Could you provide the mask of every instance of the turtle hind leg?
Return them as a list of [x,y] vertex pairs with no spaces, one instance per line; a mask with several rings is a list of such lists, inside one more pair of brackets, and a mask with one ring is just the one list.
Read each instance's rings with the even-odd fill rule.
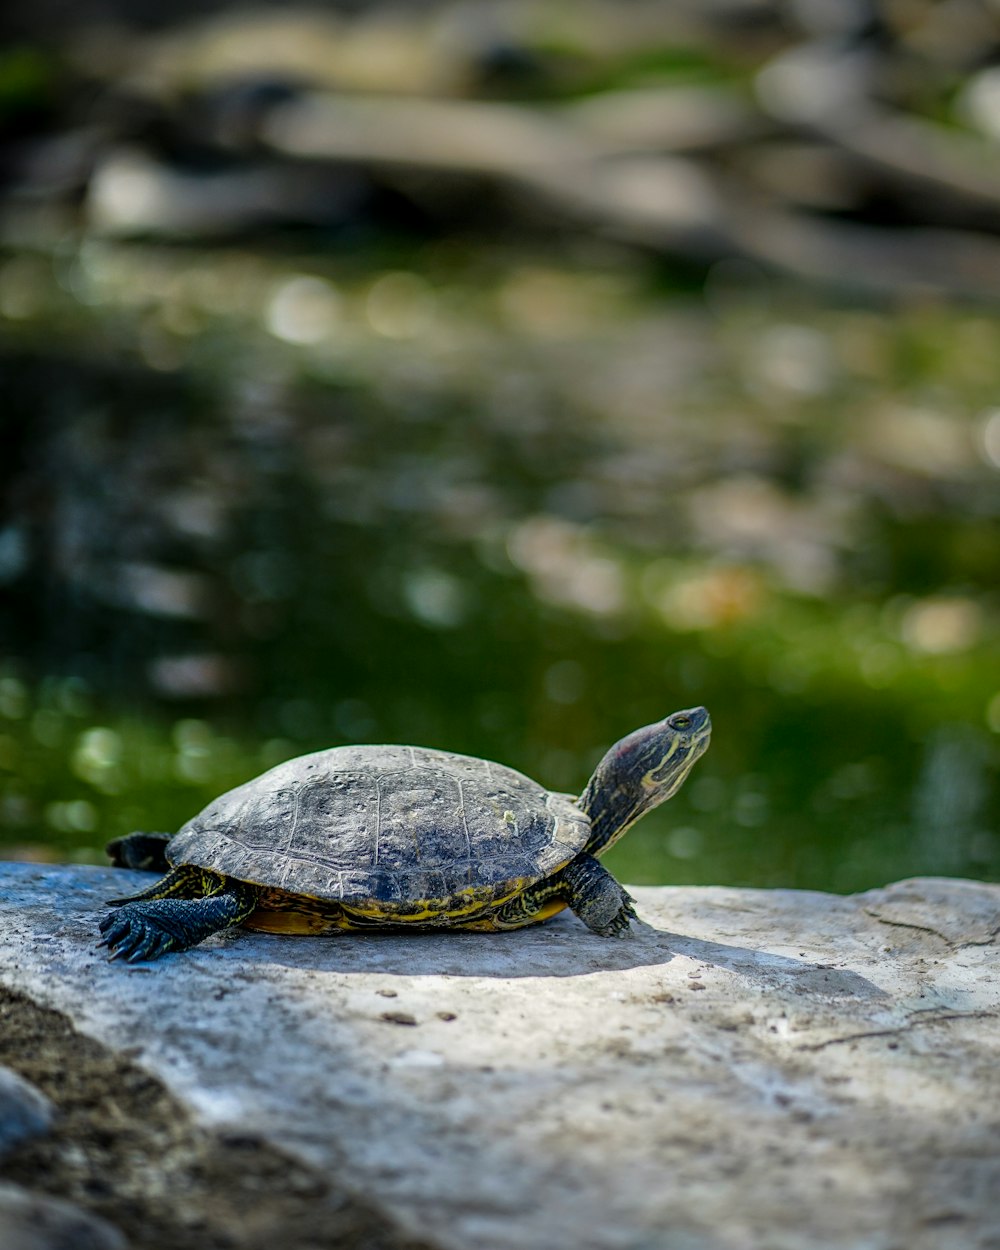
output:
[[134,895],[107,900],[106,906],[119,907],[138,902],[171,898],[194,899],[214,895],[223,888],[224,878],[215,873],[187,864],[182,864],[145,890]]
[[230,881],[221,890],[208,896],[192,898],[163,897],[126,903],[101,921],[102,945],[108,946],[111,960],[122,958],[131,963],[153,960],[171,951],[182,951],[199,943],[212,934],[241,923],[253,912],[259,899],[256,889],[243,883]]
[[160,872],[166,872],[170,866],[165,855],[166,847],[173,835],[165,833],[134,832],[125,836],[113,839],[105,847],[106,854],[110,857],[113,866]]

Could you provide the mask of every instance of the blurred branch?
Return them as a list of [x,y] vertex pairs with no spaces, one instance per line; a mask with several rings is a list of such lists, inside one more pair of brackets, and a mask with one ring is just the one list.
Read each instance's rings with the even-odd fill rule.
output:
[[791,50],[764,67],[757,76],[758,96],[764,109],[778,125],[800,127],[870,167],[882,177],[915,191],[930,190],[997,211],[1000,207],[1000,181],[995,144],[886,105],[876,97],[867,50],[839,53],[819,46],[807,45]]
[[560,119],[521,105],[459,100],[435,100],[308,93],[272,108],[261,124],[261,138],[279,152],[301,158],[385,164],[506,176],[529,176],[532,170],[556,161],[565,165],[594,159],[597,153],[585,134]]
[[[650,0],[622,10],[605,1],[538,29],[515,7],[458,4],[406,14],[374,5],[366,15],[290,10],[254,15],[237,9],[148,38],[92,32],[77,50],[76,64],[103,84],[79,109],[69,107],[54,131],[21,138],[7,148],[0,237],[8,242],[62,234],[76,224],[95,234],[214,238],[284,225],[378,227],[381,204],[394,228],[401,212],[419,228],[460,227],[486,207],[491,226],[513,213],[557,228],[588,229],[638,246],[703,261],[742,256],[812,281],[875,291],[935,291],[995,300],[1000,242],[1000,179],[992,135],[1000,132],[987,58],[1000,33],[990,6],[971,0],[958,16],[947,6],[918,6],[906,19],[863,5],[780,6],[770,1],[667,4]],[[976,74],[978,122],[955,87]],[[469,98],[476,93],[547,97],[543,103]],[[969,120],[982,134],[930,120],[931,115]]]
[[[693,97],[662,90],[623,103],[622,110],[590,101],[558,110],[455,100],[407,100],[312,93],[276,106],[261,124],[261,136],[275,151],[301,159],[419,168],[504,178],[621,237],[656,248],[692,250],[704,257],[734,252],[814,281],[874,290],[943,291],[987,299],[1000,293],[1000,242],[984,234],[927,228],[906,230],[851,224],[805,214],[736,182],[688,156],[642,154],[642,150],[680,148],[726,142],[752,123],[729,102],[699,93],[707,112],[697,121],[685,109]],[[886,167],[912,177],[921,170],[913,143],[889,162],[895,128],[886,123],[852,139],[855,153],[887,153]],[[954,186],[944,177],[949,161],[930,162],[925,177],[1000,206],[1000,185],[988,173]],[[915,125],[908,133],[923,140],[925,132]]]

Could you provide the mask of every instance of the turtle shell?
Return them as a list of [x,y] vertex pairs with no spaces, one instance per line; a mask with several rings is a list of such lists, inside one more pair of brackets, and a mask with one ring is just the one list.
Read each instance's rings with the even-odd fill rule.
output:
[[166,848],[171,864],[189,863],[255,884],[314,899],[336,901],[388,916],[421,905],[435,914],[503,900],[564,867],[583,847],[591,833],[588,819],[569,797],[552,793],[511,768],[477,758],[409,746],[353,746],[330,749],[290,760],[216,799],[181,829]]

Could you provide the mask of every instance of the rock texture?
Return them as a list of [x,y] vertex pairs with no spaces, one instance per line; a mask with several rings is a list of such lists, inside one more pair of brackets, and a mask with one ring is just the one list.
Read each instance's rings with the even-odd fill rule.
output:
[[[32,1192],[22,1186],[0,1182],[0,1246],[5,1250],[128,1250],[124,1238],[110,1225],[88,1214],[75,1205]],[[52,1102],[30,1083],[5,1066],[0,1066],[0,1158],[24,1140],[43,1135],[49,1131],[56,1115]]]
[[1000,1246],[1000,887],[958,880],[912,880],[853,897],[789,891],[665,888],[634,890],[645,923],[629,941],[602,941],[567,914],[536,929],[507,934],[359,935],[313,938],[230,933],[151,966],[110,965],[94,945],[103,899],[146,883],[145,874],[88,868],[1,865],[0,870],[0,984],[71,1016],[78,1029],[135,1058],[207,1123],[255,1135],[354,1186],[413,1231],[445,1247],[537,1248],[577,1244],[618,1250],[799,1250],[967,1250]]
[[129,1250],[126,1241],[112,1226],[87,1214],[74,1204],[31,1193],[22,1187],[0,1183],[0,1242],[5,1250]]
[[49,1100],[26,1080],[5,1066],[0,1065],[0,1158],[20,1141],[46,1132],[50,1126],[53,1118],[53,1109]]

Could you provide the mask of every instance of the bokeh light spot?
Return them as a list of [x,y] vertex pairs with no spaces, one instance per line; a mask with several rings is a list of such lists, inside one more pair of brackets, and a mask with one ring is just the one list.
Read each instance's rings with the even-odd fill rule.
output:
[[274,292],[266,307],[265,316],[267,327],[271,334],[288,343],[305,346],[320,343],[336,331],[341,315],[341,299],[332,284],[315,276],[298,275],[281,283]]

